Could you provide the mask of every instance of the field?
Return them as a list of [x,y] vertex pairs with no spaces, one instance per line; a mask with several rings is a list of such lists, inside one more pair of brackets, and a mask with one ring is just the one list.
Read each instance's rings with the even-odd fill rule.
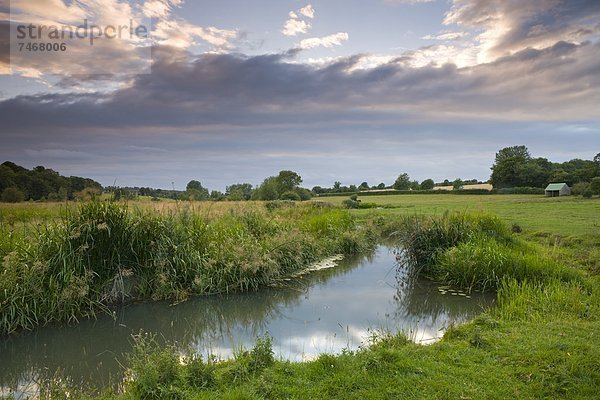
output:
[[[509,224],[517,223],[525,230],[530,233],[541,231],[567,236],[576,235],[600,235],[600,199],[583,199],[579,197],[547,198],[537,195],[447,195],[408,195],[366,196],[358,198],[364,203],[373,203],[385,209],[375,211],[390,217],[401,215],[423,214],[428,215],[439,215],[449,211],[463,211],[471,213],[485,212],[497,215]],[[334,204],[341,204],[347,197],[319,197],[315,200],[330,202]],[[368,215],[374,211],[368,210],[357,210],[357,215]]]
[[[124,384],[122,392],[102,394],[101,398],[146,399],[181,399],[350,398],[354,399],[433,398],[447,399],[562,398],[597,398],[600,377],[600,200],[574,198],[549,199],[528,195],[372,195],[362,198],[363,203],[374,203],[373,208],[350,210],[348,219],[338,208],[296,204],[297,211],[275,210],[279,222],[275,230],[285,244],[285,231],[296,225],[306,226],[306,240],[313,244],[322,238],[331,244],[313,251],[322,256],[349,244],[335,240],[337,232],[355,239],[354,246],[365,240],[356,236],[357,227],[375,227],[384,235],[393,232],[424,273],[439,281],[464,289],[487,289],[497,293],[498,305],[466,325],[450,328],[441,342],[426,347],[411,343],[401,334],[375,334],[369,347],[335,356],[324,354],[314,361],[300,364],[277,360],[273,355],[268,337],[260,338],[253,349],[239,350],[234,360],[219,362],[193,357],[184,360],[176,348],[157,347],[151,339],[138,337],[136,352],[131,355],[130,379]],[[225,223],[219,225],[226,233],[226,224],[233,222],[240,228],[248,209],[262,217],[251,222],[262,227],[257,237],[243,229],[244,237],[265,240],[270,217],[264,203],[153,203],[144,201],[130,204],[150,214],[168,216],[184,207],[196,214]],[[0,206],[5,230],[8,216],[23,225],[60,220],[60,205]],[[47,382],[48,392],[56,398],[88,396],[60,380]],[[340,205],[345,197],[323,197],[315,200]],[[327,232],[332,221],[339,226],[335,232]],[[324,218],[322,213],[336,215],[333,219]],[[250,255],[260,247],[248,247]],[[306,217],[315,223],[303,225]],[[219,259],[218,252],[209,256]]]

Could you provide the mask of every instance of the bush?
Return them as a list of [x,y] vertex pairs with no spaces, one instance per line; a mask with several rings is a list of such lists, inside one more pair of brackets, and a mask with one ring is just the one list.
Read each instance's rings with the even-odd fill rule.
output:
[[541,195],[545,194],[545,189],[543,188],[529,187],[514,187],[510,188],[503,188],[495,190],[494,189],[494,193],[501,194],[528,194]]
[[280,199],[281,200],[300,201],[301,201],[301,197],[297,192],[293,191],[288,191],[281,194]]
[[600,177],[596,177],[592,179],[590,183],[590,190],[591,190],[593,194],[600,195]]
[[583,192],[582,196],[585,198],[591,198],[593,195],[592,189],[588,188]]
[[579,196],[583,196],[583,195],[586,191],[590,190],[590,184],[587,182],[580,182],[573,185],[573,186],[571,191],[572,195]]
[[17,188],[13,187],[9,187],[3,191],[1,198],[2,202],[11,203],[16,203],[21,202],[25,200],[25,195],[22,191]]

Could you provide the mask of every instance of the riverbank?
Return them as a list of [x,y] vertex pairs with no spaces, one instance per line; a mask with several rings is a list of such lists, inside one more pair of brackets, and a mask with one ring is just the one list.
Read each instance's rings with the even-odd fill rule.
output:
[[[150,338],[138,338],[138,347],[131,360],[130,378],[119,391],[103,394],[102,398],[258,399],[263,398],[530,398],[594,398],[600,385],[600,324],[597,231],[594,227],[598,220],[598,202],[581,203],[571,199],[557,203],[557,213],[571,213],[571,218],[550,223],[531,210],[525,222],[510,219],[501,221],[494,218],[447,215],[437,211],[438,217],[412,217],[412,231],[403,232],[404,237],[420,239],[423,272],[439,279],[452,279],[454,284],[466,288],[485,287],[499,292],[497,306],[468,324],[450,329],[440,342],[427,346],[413,344],[402,335],[373,336],[369,346],[335,356],[323,354],[314,361],[301,364],[277,360],[268,338],[262,338],[253,349],[237,352],[235,359],[218,363],[193,357],[184,361],[175,347],[156,347]],[[405,226],[396,209],[360,211],[351,214],[361,223],[368,221],[388,233],[401,232]],[[513,209],[517,215],[536,208],[521,197],[497,196],[506,199],[508,203],[489,206],[504,212]],[[50,380],[47,389],[59,394],[70,393],[71,398],[87,396],[58,380]],[[544,204],[544,214],[554,216],[548,210],[556,203]],[[573,220],[582,222],[578,229],[570,229]],[[552,231],[552,224],[562,222],[559,230]],[[442,203],[450,200],[439,194]]]
[[[538,243],[528,242],[511,233],[507,226],[495,218],[448,215],[419,221],[420,225],[397,225],[409,230],[402,235],[414,241],[408,251],[425,257],[430,273],[446,266],[446,257],[456,257],[457,264],[470,262],[472,255],[464,248],[475,244],[485,254],[470,268],[462,268],[462,277],[472,276],[464,282],[481,282],[476,277],[484,274],[498,292],[498,305],[468,324],[450,329],[439,343],[428,346],[414,345],[401,334],[374,338],[372,345],[360,350],[335,356],[324,354],[314,361],[301,364],[279,361],[274,358],[268,339],[260,339],[254,349],[238,353],[235,360],[216,363],[193,359],[180,363],[175,350],[153,347],[148,340],[140,340],[130,371],[132,379],[118,398],[186,398],[203,399],[224,398],[249,399],[272,398],[449,398],[594,398],[600,383],[600,339],[596,333],[600,328],[600,299],[598,291],[598,276],[590,273],[584,265],[572,266],[559,265],[553,253]],[[490,263],[480,240],[495,241],[499,259],[507,259],[511,262]]]
[[0,275],[0,334],[7,334],[22,329],[30,329],[53,322],[72,322],[121,303],[139,300],[164,300],[180,301],[191,296],[254,290],[302,270],[316,261],[338,254],[356,254],[374,246],[377,238],[370,224],[358,224],[348,211],[321,204],[302,204],[275,202],[217,213],[187,208],[158,212],[111,202],[85,203],[75,210],[66,209],[62,217],[39,225],[21,225],[20,230],[2,223],[0,241],[0,257],[3,261],[3,269]]

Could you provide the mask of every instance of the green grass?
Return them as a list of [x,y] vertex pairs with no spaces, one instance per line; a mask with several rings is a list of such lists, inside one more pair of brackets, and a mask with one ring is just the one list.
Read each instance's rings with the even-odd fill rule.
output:
[[[308,208],[276,208],[275,220],[245,213],[230,218],[222,215],[215,219],[213,237],[216,243],[224,243],[220,235],[284,244],[276,264],[286,265],[287,258],[308,257],[315,242],[297,242],[293,240],[300,233],[323,239],[327,246],[355,250],[357,230],[347,228],[375,225],[384,233],[397,232],[408,252],[424,274],[457,286],[497,291],[497,305],[468,324],[448,329],[442,341],[428,346],[411,343],[402,334],[374,336],[372,345],[338,355],[323,355],[309,363],[294,363],[274,359],[268,338],[261,338],[253,349],[237,351],[234,360],[217,362],[192,356],[181,359],[181,350],[174,347],[157,347],[150,338],[139,338],[128,375],[120,391],[104,393],[99,397],[109,399],[280,399],[332,398],[365,399],[427,398],[438,399],[597,399],[600,385],[600,316],[599,236],[600,201],[573,198],[551,199],[521,195],[487,196],[370,196],[368,201],[394,208],[349,211],[349,215],[335,209],[319,214]],[[69,391],[71,397],[86,397],[58,381],[48,381],[45,386],[59,398]],[[5,240],[4,247],[24,246],[20,238]],[[224,253],[225,264],[239,262],[235,254]],[[200,219],[199,226],[191,229],[201,237],[206,235]],[[524,230],[511,229],[516,222]],[[334,202],[342,202],[343,198],[330,198]],[[217,247],[214,254],[221,254],[222,249]]]
[[[600,235],[600,198],[586,199],[578,197],[547,198],[537,195],[460,195],[441,195],[395,195],[359,197],[364,203],[373,203],[383,207],[394,207],[383,210],[360,210],[354,211],[357,215],[366,216],[374,212],[379,215],[382,211],[388,217],[417,214],[426,215],[440,215],[448,211],[458,211],[472,213],[484,213],[496,215],[509,224],[517,223],[529,232],[542,231],[565,236],[578,235]],[[338,204],[342,203],[347,197],[320,197],[316,200]]]

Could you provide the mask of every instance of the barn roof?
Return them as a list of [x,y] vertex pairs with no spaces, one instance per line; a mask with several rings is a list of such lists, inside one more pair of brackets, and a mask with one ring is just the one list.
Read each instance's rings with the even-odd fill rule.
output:
[[566,183],[552,183],[548,185],[545,190],[548,191],[554,191],[561,190],[565,185],[566,187]]

